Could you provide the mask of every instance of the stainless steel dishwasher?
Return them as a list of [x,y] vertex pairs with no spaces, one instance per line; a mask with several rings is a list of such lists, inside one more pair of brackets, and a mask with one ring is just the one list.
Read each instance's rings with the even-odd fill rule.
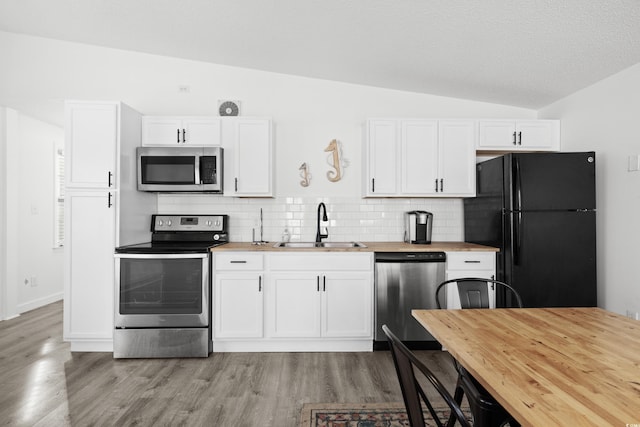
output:
[[445,280],[445,268],[446,254],[442,252],[380,252],[375,254],[375,278],[376,308],[375,312],[376,328],[374,343],[374,350],[388,349],[388,344],[381,326],[385,324],[412,349],[439,349],[440,345],[411,315],[411,309],[436,309],[435,292],[438,285]]

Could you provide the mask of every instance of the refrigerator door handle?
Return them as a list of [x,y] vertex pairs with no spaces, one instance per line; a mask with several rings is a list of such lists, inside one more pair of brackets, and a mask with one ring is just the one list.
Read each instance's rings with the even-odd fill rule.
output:
[[520,163],[518,158],[514,156],[514,168],[513,172],[514,190],[514,205],[513,209],[516,211],[520,211],[522,208],[522,197],[521,178]]
[[512,252],[513,260],[513,265],[519,265],[519,257],[521,245],[522,231],[522,211],[517,211],[519,212],[515,212],[514,219],[515,222],[514,227],[514,240],[515,240]]

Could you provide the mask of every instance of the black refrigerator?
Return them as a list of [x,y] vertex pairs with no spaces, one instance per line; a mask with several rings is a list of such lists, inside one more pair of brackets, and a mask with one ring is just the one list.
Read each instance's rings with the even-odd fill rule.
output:
[[[510,284],[520,293],[525,307],[578,307],[595,306],[597,302],[596,279],[596,217],[595,194],[595,152],[574,153],[513,153],[482,162],[476,165],[477,190],[476,197],[464,200],[465,241],[497,247],[501,250],[497,255],[497,278]],[[499,305],[505,296],[497,296]]]

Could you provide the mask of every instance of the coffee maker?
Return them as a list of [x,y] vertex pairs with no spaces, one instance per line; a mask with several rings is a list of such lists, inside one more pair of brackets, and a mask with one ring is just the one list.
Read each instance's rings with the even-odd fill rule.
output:
[[405,212],[405,227],[404,240],[406,243],[417,244],[431,244],[433,214],[429,212],[416,210],[416,211]]

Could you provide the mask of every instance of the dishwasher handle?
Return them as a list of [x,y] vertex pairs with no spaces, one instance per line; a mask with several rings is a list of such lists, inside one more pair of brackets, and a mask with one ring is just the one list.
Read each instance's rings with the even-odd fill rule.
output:
[[375,252],[375,263],[400,263],[423,262],[446,262],[446,256],[445,252]]

